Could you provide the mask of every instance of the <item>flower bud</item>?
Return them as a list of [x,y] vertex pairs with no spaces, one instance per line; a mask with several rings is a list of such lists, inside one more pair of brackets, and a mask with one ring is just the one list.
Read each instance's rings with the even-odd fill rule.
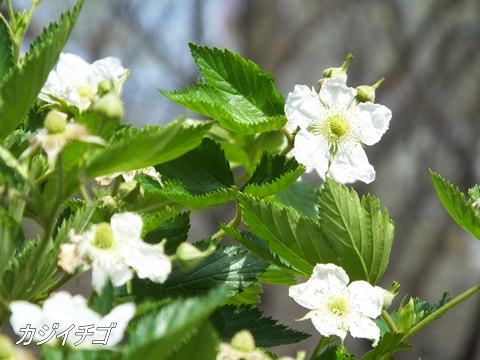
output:
[[131,180],[133,181],[128,181],[121,184],[119,188],[119,195],[120,199],[127,203],[132,204],[136,203],[143,198],[144,194],[144,189],[140,182],[135,180]]
[[386,290],[382,288],[384,292],[384,301],[382,309],[384,310],[388,309],[391,305],[393,300],[396,296],[398,294],[398,290],[400,286],[400,284],[399,283],[394,281],[392,284],[391,289],[390,291]]
[[66,115],[57,111],[53,110],[52,109],[46,116],[44,120],[44,126],[47,131],[51,134],[56,134],[65,132],[66,126]]
[[215,251],[216,247],[212,244],[203,252],[193,245],[186,242],[182,242],[178,247],[176,253],[176,259],[179,266],[182,271],[187,272],[192,270],[205,258],[210,255]]
[[411,297],[409,301],[404,307],[402,303],[397,313],[397,317],[396,324],[398,332],[404,333],[408,331],[414,324],[415,320],[415,312],[414,303]]
[[96,101],[92,106],[93,111],[102,119],[108,121],[118,121],[123,117],[124,113],[124,107],[122,101],[113,92],[109,92],[109,93],[103,96]]
[[353,56],[352,54],[349,54],[346,58],[344,62],[341,67],[334,67],[326,69],[323,73],[323,77],[326,78],[330,78],[341,74],[346,75],[347,70],[350,62],[352,60]]
[[98,83],[97,88],[97,94],[101,97],[114,90],[115,86],[113,80],[109,79],[105,80],[104,80]]
[[356,99],[358,103],[365,102],[374,102],[375,98],[375,90],[382,84],[385,79],[381,78],[379,81],[372,86],[364,85],[360,86],[356,88],[357,92]]
[[255,342],[253,337],[251,333],[247,330],[241,330],[234,335],[231,341],[231,346],[235,349],[248,354],[249,353],[254,351],[255,347]]

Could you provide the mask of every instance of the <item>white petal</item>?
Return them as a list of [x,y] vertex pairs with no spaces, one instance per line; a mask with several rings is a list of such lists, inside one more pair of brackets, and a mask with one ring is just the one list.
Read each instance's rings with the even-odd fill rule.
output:
[[160,283],[164,283],[171,271],[171,263],[169,259],[166,255],[159,251],[157,247],[140,241],[136,244],[131,244],[128,246],[123,248],[122,251],[126,251],[124,258],[126,264],[136,270],[136,272],[139,278],[147,278],[155,282]]
[[357,113],[361,128],[361,142],[367,145],[373,145],[379,141],[388,128],[392,115],[391,110],[382,105],[366,102],[358,105],[355,109]]
[[306,167],[307,173],[315,169],[323,179],[328,168],[328,161],[329,151],[328,146],[324,138],[320,136],[316,136],[305,130],[300,130],[295,137],[294,149],[292,149],[292,154],[298,162]]
[[143,222],[140,216],[134,213],[128,212],[122,213],[114,214],[111,219],[111,225],[112,229],[115,239],[121,242],[130,243],[134,242],[140,239],[141,232],[143,227]]
[[327,108],[332,109],[336,109],[340,111],[348,108],[353,102],[357,92],[355,89],[347,87],[342,77],[335,77],[326,79],[320,90],[319,95],[321,101]]
[[56,71],[64,86],[69,85],[75,87],[84,83],[85,74],[88,74],[90,65],[80,57],[76,55],[69,53],[62,53],[59,58],[58,63],[56,67]]
[[374,340],[375,344],[379,340],[380,336],[380,330],[379,328],[372,319],[365,317],[356,317],[358,318],[350,319],[349,324],[350,325],[349,330],[352,336],[358,338],[364,338]]
[[109,277],[114,286],[120,286],[125,284],[129,280],[133,277],[132,273],[126,264],[122,262],[124,260],[120,258],[117,260],[113,259],[105,254],[105,256],[98,256],[92,263],[92,285],[94,289],[99,294],[106,283]]
[[312,287],[308,282],[289,287],[289,296],[293,298],[298,304],[306,308],[310,309],[314,309],[319,306],[318,300],[316,294],[316,288]]
[[312,276],[309,281],[311,281],[317,289],[330,288],[339,291],[345,288],[349,281],[349,278],[344,269],[336,265],[329,263],[331,264],[318,264],[314,267]]
[[383,289],[373,286],[365,281],[354,281],[348,286],[348,290],[350,299],[350,303],[355,307],[358,312],[371,318],[375,318],[379,316],[381,312],[383,306],[384,298],[384,294]]
[[313,324],[319,333],[325,336],[329,336],[334,335],[339,336],[342,340],[346,337],[348,329],[340,322],[339,322],[337,318],[329,314],[326,314],[322,316],[312,316],[311,319]]
[[114,81],[120,80],[126,70],[121,66],[121,61],[117,58],[112,57],[108,57],[103,59],[98,60],[92,63],[91,70],[92,74],[95,74],[93,79],[99,82],[110,79]]
[[[116,306],[111,312],[101,319],[98,326],[105,327],[110,327],[112,323],[116,323],[116,326],[112,330],[106,346],[108,347],[113,346],[119,343],[122,339],[124,335],[125,330],[129,322],[135,314],[136,306],[132,303],[128,303]],[[100,341],[104,339],[105,335],[105,331],[97,331],[93,338]]]
[[40,328],[43,324],[43,318],[42,309],[38,306],[34,304],[24,301],[19,300],[17,301],[12,301],[9,305],[10,310],[12,314],[10,318],[10,322],[13,330],[17,335],[21,336],[24,334],[19,329],[24,328],[30,323],[30,328]]
[[305,129],[312,124],[311,123],[317,119],[321,112],[321,106],[318,95],[316,92],[310,89],[305,85],[296,85],[293,92],[288,94],[285,107],[285,113],[288,120],[287,129],[290,131],[294,131],[298,125],[301,129]]
[[338,182],[343,184],[352,183],[358,180],[368,183],[372,182],[375,178],[375,169],[369,164],[368,159],[364,150],[360,144],[352,144],[351,148],[349,148],[343,151],[339,151],[333,160],[328,175]]

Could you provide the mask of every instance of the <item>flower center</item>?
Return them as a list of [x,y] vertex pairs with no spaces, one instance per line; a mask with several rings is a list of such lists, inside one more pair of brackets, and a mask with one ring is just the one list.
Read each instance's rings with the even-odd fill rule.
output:
[[51,134],[56,134],[65,132],[66,126],[66,121],[64,117],[59,113],[55,111],[50,111],[47,115],[44,120],[44,126],[47,131]]
[[332,297],[328,303],[327,306],[331,314],[337,317],[342,317],[349,313],[349,305],[347,299],[346,299],[342,297]]
[[103,249],[108,249],[112,247],[114,243],[114,237],[112,229],[109,223],[102,223],[97,226],[97,228],[95,234],[93,245],[98,248]]
[[350,129],[350,125],[346,118],[340,114],[334,114],[327,119],[324,124],[324,136],[331,142],[336,143],[342,140],[348,133]]
[[92,94],[92,90],[88,86],[84,85],[80,85],[77,87],[77,91],[80,98],[87,98]]

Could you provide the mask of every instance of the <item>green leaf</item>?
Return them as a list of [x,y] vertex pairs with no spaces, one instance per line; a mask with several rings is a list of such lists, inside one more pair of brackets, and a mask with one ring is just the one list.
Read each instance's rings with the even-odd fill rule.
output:
[[218,336],[216,332],[209,322],[206,322],[198,328],[193,336],[185,343],[180,345],[180,348],[168,357],[169,360],[177,360],[181,359],[196,360],[217,360],[217,349],[219,341]]
[[200,195],[192,195],[181,183],[174,181],[169,181],[164,184],[162,191],[163,196],[171,200],[192,208],[204,208],[222,204],[237,199],[238,189],[235,185],[228,188],[224,188]]
[[305,172],[305,168],[297,163],[294,158],[287,160],[285,156],[277,155],[273,156],[265,152],[264,152],[256,169],[242,190],[247,194],[258,197],[265,197],[279,192],[287,188],[291,185]]
[[228,162],[220,145],[211,139],[205,138],[199,146],[178,158],[155,167],[161,173],[163,181],[167,182],[170,180],[180,181],[188,192],[194,195],[201,195],[210,192],[231,187],[234,185],[234,179]]
[[[282,209],[275,205],[262,200],[243,195],[239,198],[246,225],[251,229],[253,233],[267,245],[270,250],[278,255],[283,263],[284,262],[290,267],[297,271],[300,275],[308,277],[311,275],[313,268],[317,263],[339,263],[338,257],[333,251],[333,249],[321,231],[320,226],[314,219],[301,216],[293,209],[286,207]],[[281,264],[274,263],[278,266]]]
[[274,85],[275,80],[273,76],[259,69],[257,65],[227,50],[223,51],[216,48],[200,47],[190,43],[190,48],[195,61],[206,82],[182,91],[171,92],[159,91],[166,97],[192,110],[220,121],[221,125],[225,128],[240,133],[251,134],[278,129],[285,124],[286,120],[284,113],[284,100],[280,93],[275,90]]
[[339,260],[336,264],[344,268],[350,278],[350,281],[363,280],[375,285],[381,277],[386,269],[392,244],[394,232],[394,224],[386,210],[380,211],[380,203],[377,198],[370,196],[363,197],[361,201],[354,190],[349,191],[348,188],[327,177],[323,188],[320,192],[319,212],[322,233],[332,247]]
[[276,320],[274,320],[270,317],[262,317],[263,313],[256,307],[227,305],[220,308],[212,318],[224,341],[229,342],[234,335],[239,331],[245,329],[251,332],[255,340],[255,345],[259,347],[270,347],[295,343],[302,341],[311,336],[302,332],[290,329],[283,325],[278,325]]
[[13,46],[12,41],[9,30],[8,31],[8,26],[3,17],[0,17],[0,85],[1,85],[4,77],[10,69],[14,65],[13,54]]
[[193,124],[189,124],[182,120],[177,120],[164,127],[156,126],[148,126],[140,131],[135,128],[127,129],[124,137],[112,143],[104,149],[98,150],[92,155],[87,164],[86,175],[91,178],[102,175],[106,175],[114,173],[140,169],[146,167],[163,163],[176,158],[197,147],[200,143],[203,137],[208,131],[212,124],[211,122],[200,122]]
[[315,357],[313,360],[351,360],[355,359],[355,355],[352,355],[344,352],[346,351],[345,346],[341,345],[330,346],[321,354],[320,355]]
[[149,218],[149,220],[145,221],[144,232],[146,232],[143,238],[145,242],[152,244],[157,244],[166,238],[166,242],[164,246],[164,250],[167,255],[174,255],[178,246],[183,242],[187,240],[190,227],[190,212],[183,212],[166,221],[156,222],[157,218],[156,216]]
[[390,360],[395,352],[413,347],[404,341],[403,340],[403,333],[390,333],[390,332],[383,335],[380,339],[378,344],[376,348],[366,353],[362,358],[362,360]]
[[318,217],[318,203],[319,189],[314,185],[305,181],[296,181],[288,188],[274,195],[273,198],[279,207],[286,206],[290,206],[302,215],[317,219]]
[[84,0],[79,0],[72,12],[65,12],[58,21],[52,24],[35,40],[25,58],[20,66],[12,67],[1,83],[0,90],[0,139],[4,139],[16,128],[35,101],[51,70],[54,66],[65,44],[76,21]]
[[129,359],[158,360],[167,359],[173,352],[177,350],[178,345],[192,337],[197,332],[196,329],[201,328],[211,314],[226,298],[228,292],[225,287],[217,287],[204,296],[200,297],[184,299],[178,299],[154,312],[148,314],[140,319],[134,324],[127,343],[124,349],[124,359]]
[[465,195],[460,190],[445,180],[440,176],[432,171],[429,172],[431,176],[436,190],[440,200],[447,211],[450,215],[460,226],[471,234],[480,241],[480,215],[470,201],[466,202]]
[[42,359],[47,360],[102,360],[119,359],[118,352],[112,350],[82,350],[74,349],[70,350],[65,347],[52,347],[48,346],[42,346],[42,352],[44,356]]
[[241,251],[238,246],[228,246],[217,251],[203,260],[191,272],[183,272],[174,262],[172,271],[168,278],[164,284],[156,284],[152,283],[147,280],[134,279],[133,283],[134,289],[133,293],[140,299],[147,298],[160,299],[171,296],[189,296],[202,294],[222,284],[228,284],[228,296],[236,296],[242,289],[251,285],[257,281],[257,276],[264,272],[268,264],[250,253]]

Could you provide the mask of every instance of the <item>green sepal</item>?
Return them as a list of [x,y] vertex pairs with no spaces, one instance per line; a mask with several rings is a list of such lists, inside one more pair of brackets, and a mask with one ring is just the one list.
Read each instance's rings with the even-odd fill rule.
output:
[[148,126],[141,130],[134,128],[127,128],[121,138],[113,142],[103,149],[97,150],[89,159],[86,169],[86,174],[90,179],[99,176],[139,169],[163,163],[174,159],[197,147],[200,143],[203,137],[208,131],[212,124],[211,122],[198,122],[194,124],[190,124],[180,119],[164,127],[156,126]]
[[378,199],[369,195],[360,199],[357,193],[327,177],[323,188],[320,192],[319,201],[319,209],[321,228],[321,232],[332,248],[339,260],[335,263],[344,268],[351,281],[364,280],[374,285],[378,282],[386,269],[392,244],[394,232],[394,223],[390,218],[387,210],[380,211],[380,203]]
[[298,164],[294,158],[287,160],[285,156],[277,155],[273,156],[265,151],[262,155],[260,162],[252,175],[243,188],[242,191],[246,194],[262,198],[279,192],[291,186],[305,171],[305,169],[302,165]]
[[224,128],[237,132],[247,134],[253,134],[278,129],[286,123],[286,119],[284,115],[284,100],[281,94],[275,90],[274,85],[275,80],[273,76],[262,70],[254,63],[243,58],[227,50],[222,51],[216,48],[201,47],[190,43],[191,53],[200,71],[205,78],[206,84],[199,84],[195,87],[189,87],[185,90],[172,92],[160,91],[166,97],[190,109],[219,121]]
[[239,306],[227,305],[218,309],[212,318],[213,322],[218,330],[224,342],[229,342],[234,335],[239,331],[245,329],[249,331],[253,336],[255,340],[255,345],[259,347],[270,347],[288,344],[296,343],[306,339],[311,335],[299,331],[293,330],[283,325],[277,324],[277,321],[269,317],[262,317],[263,313],[258,308],[246,305]]
[[455,187],[440,176],[432,171],[429,171],[439,198],[446,210],[450,215],[460,226],[471,234],[480,241],[480,215],[470,201],[466,201],[465,196],[459,189]]
[[6,138],[20,123],[34,103],[50,72],[54,66],[64,46],[77,19],[84,0],[78,0],[73,11],[64,13],[57,22],[50,24],[33,43],[20,66],[13,66],[4,78],[0,88],[0,139]]

